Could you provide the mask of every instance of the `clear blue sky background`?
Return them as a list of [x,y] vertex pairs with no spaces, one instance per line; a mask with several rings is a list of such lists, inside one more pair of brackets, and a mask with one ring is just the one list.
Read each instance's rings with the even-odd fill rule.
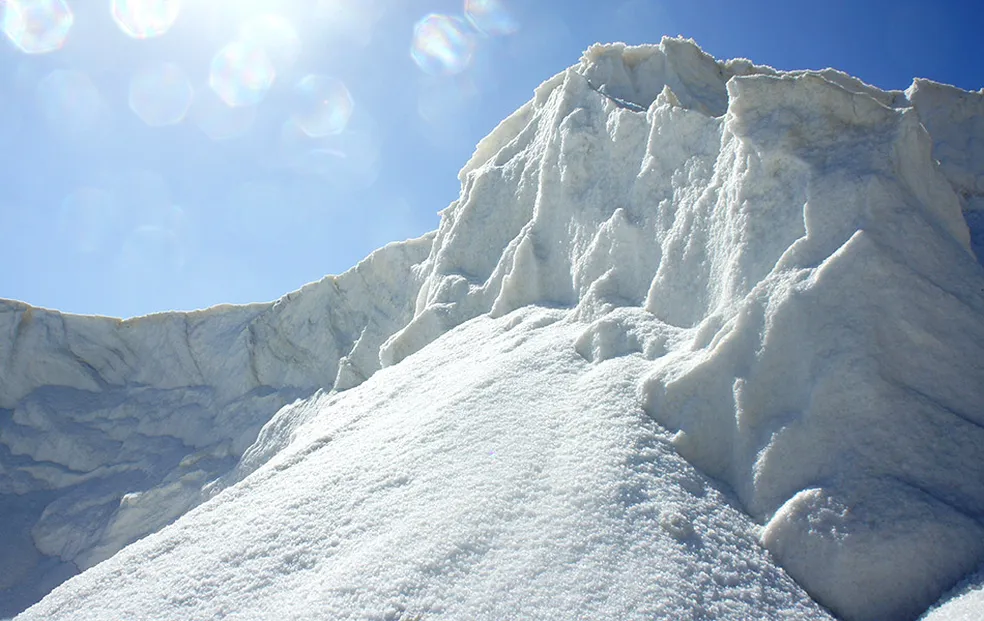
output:
[[[492,35],[458,24],[475,49],[461,72],[443,75],[440,61],[417,65],[411,55],[415,23],[430,14],[463,16],[463,2],[431,0],[185,0],[172,26],[161,37],[128,37],[113,19],[110,0],[1,0],[55,7],[65,1],[73,16],[62,46],[47,53],[26,54],[6,36],[0,46],[0,296],[69,312],[123,316],[272,299],[328,273],[340,273],[386,242],[416,236],[437,227],[437,212],[458,196],[457,172],[481,137],[531,96],[538,83],[577,61],[582,50],[596,41],[658,42],[663,34],[691,36],[716,58],[742,56],[783,69],[836,67],[883,88],[905,89],[916,75],[976,90],[984,86],[980,39],[984,16],[981,2],[889,0],[807,2],[787,1],[499,0],[500,12],[478,20]],[[295,33],[301,47],[292,49],[290,37],[266,38],[262,47],[276,72],[271,88],[239,91],[261,101],[249,107],[227,108],[209,86],[213,58],[232,40],[250,40],[249,25],[270,12],[282,17],[280,35]],[[299,85],[309,73],[345,83],[352,102],[351,116],[344,114],[345,99],[326,91],[329,108],[311,108],[311,94]],[[314,114],[334,113],[325,127],[342,132],[312,138],[297,130]],[[150,126],[132,110],[154,104],[181,121],[163,126]],[[261,55],[247,57],[243,76],[262,86],[269,75]],[[189,110],[182,116],[182,79],[187,79],[195,94]],[[217,84],[235,87],[236,71],[218,74]],[[140,0],[120,0],[116,9],[141,9]],[[442,57],[452,70],[465,55]]]

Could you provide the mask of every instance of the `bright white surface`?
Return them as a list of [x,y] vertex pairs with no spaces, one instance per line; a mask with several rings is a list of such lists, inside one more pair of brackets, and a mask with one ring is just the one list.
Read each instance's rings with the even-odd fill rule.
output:
[[[642,357],[626,357],[591,366],[570,347],[581,326],[563,320],[566,312],[526,309],[497,320],[481,318],[451,332],[403,364],[379,372],[358,388],[339,394],[323,394],[276,418],[302,419],[279,452],[249,477],[161,532],[137,543],[61,587],[20,619],[208,619],[230,614],[246,619],[637,619],[702,617],[720,619],[776,618],[829,619],[769,558],[756,542],[756,527],[701,475],[675,453],[666,436],[638,407],[632,387],[647,365]],[[259,443],[282,441],[272,434]]]
[[984,571],[978,571],[953,590],[940,604],[921,617],[921,621],[978,621],[984,617]]
[[[976,519],[984,509],[984,469],[978,456],[984,444],[984,285],[961,210],[978,198],[961,185],[959,195],[943,173],[972,166],[974,157],[935,164],[932,140],[903,93],[884,93],[835,72],[780,74],[742,62],[716,63],[685,42],[665,40],[660,48],[593,47],[579,66],[543,84],[533,102],[492,132],[462,172],[463,196],[443,216],[413,322],[383,345],[383,361],[398,361],[452,325],[487,312],[497,316],[531,303],[576,307],[582,320],[597,320],[597,332],[582,338],[603,344],[595,360],[639,350],[656,360],[640,388],[645,407],[656,420],[678,432],[673,443],[689,461],[734,486],[746,509],[766,524],[762,542],[814,596],[846,618],[912,618],[983,558],[984,532]],[[922,103],[944,137],[956,133],[946,122],[967,116],[946,106],[980,105],[980,92]],[[649,312],[629,317],[604,317],[613,307],[638,305]],[[667,348],[666,341],[687,330],[686,347]]]
[[[743,61],[716,62],[688,41],[666,40],[658,47],[596,46],[573,68],[542,84],[533,99],[483,140],[461,173],[462,195],[443,214],[440,229],[383,272],[394,308],[359,338],[360,320],[343,329],[345,347],[311,346],[313,364],[296,367],[281,353],[339,330],[321,305],[303,306],[248,342],[270,354],[260,366],[269,383],[252,383],[233,355],[210,358],[240,397],[260,385],[314,389],[313,369],[347,355],[323,387],[346,388],[388,365],[351,392],[323,394],[282,408],[247,450],[244,441],[219,465],[189,484],[195,502],[226,489],[169,527],[62,586],[23,618],[106,618],[126,601],[135,615],[205,618],[220,613],[397,619],[417,614],[495,618],[624,618],[628,609],[672,619],[699,605],[712,618],[767,617],[799,602],[797,592],[747,540],[751,524],[714,494],[681,496],[681,518],[633,518],[614,490],[629,489],[660,516],[675,493],[665,480],[688,469],[667,447],[734,490],[741,507],[764,526],[757,535],[781,566],[818,601],[846,619],[912,619],[984,559],[984,365],[984,272],[971,250],[970,216],[984,193],[966,184],[981,159],[964,148],[951,158],[943,147],[976,126],[965,111],[984,97],[919,82],[906,93],[880,91],[834,71],[781,73]],[[92,437],[85,450],[56,449],[25,432],[8,446],[30,446],[36,462],[64,452],[83,473],[94,466],[89,444],[113,440],[110,427],[90,436],[67,432],[69,443]],[[85,376],[63,355],[24,377],[86,389]],[[34,532],[74,545],[105,517]],[[701,538],[702,548],[662,546],[657,526],[686,540],[710,523],[720,539]],[[509,440],[505,472],[474,460]],[[14,418],[37,428],[45,420],[15,398]],[[124,534],[153,530],[140,512],[126,512]],[[154,506],[172,507],[173,478],[150,494]],[[351,304],[377,304],[373,280]],[[233,334],[223,328],[203,347],[213,353]],[[222,433],[251,438],[233,418]],[[696,590],[687,575],[712,575]],[[106,498],[133,490],[117,483]],[[647,428],[658,441],[638,440]]]
[[427,256],[429,237],[386,246],[342,276],[329,276],[271,304],[221,307],[193,313],[168,313],[127,320],[65,315],[0,300],[0,491],[5,501],[0,512],[8,523],[26,522],[23,530],[7,533],[1,564],[0,605],[12,606],[18,590],[49,587],[64,579],[72,566],[53,566],[38,553],[84,569],[108,557],[132,541],[167,524],[202,500],[202,487],[228,471],[254,441],[259,430],[282,405],[323,388],[354,386],[379,368],[378,345],[411,317],[413,284],[408,267]]

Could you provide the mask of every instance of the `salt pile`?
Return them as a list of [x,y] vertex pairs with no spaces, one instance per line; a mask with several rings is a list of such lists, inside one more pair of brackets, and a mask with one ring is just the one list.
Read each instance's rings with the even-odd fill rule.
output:
[[574,66],[539,86],[533,98],[485,138],[460,173],[462,191],[433,235],[383,248],[350,272],[314,284],[275,303],[128,320],[74,317],[7,302],[0,313],[0,468],[3,505],[24,527],[6,538],[4,585],[11,611],[78,568],[83,569],[19,619],[191,618],[368,619],[487,618],[830,618],[820,604],[844,619],[914,619],[984,559],[984,271],[976,259],[984,204],[984,95],[918,79],[907,91],[882,91],[834,70],[784,73],[743,60],[715,61],[690,41],[666,38],[657,46],[596,45]]

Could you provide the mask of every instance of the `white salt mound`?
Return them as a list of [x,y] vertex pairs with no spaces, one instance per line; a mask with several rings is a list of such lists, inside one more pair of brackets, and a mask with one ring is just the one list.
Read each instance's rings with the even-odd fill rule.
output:
[[[19,619],[191,618],[526,619],[829,618],[825,608],[848,620],[915,619],[984,559],[984,271],[975,256],[984,226],[984,96],[918,79],[908,91],[884,92],[836,71],[784,73],[743,60],[714,61],[689,40],[664,39],[659,46],[594,45],[576,66],[541,84],[530,101],[482,140],[461,173],[462,191],[432,236],[385,247],[356,268],[269,304],[127,320],[67,316],[8,302],[0,316],[0,456],[0,495],[23,527],[0,544],[23,552],[0,585],[0,614],[17,611],[76,567],[82,569]],[[972,592],[953,597],[926,617],[938,621],[967,602],[981,610]]]

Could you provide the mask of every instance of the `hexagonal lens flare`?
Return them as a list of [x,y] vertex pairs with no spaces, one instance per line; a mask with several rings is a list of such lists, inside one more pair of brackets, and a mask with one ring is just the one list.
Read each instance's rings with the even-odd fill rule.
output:
[[179,66],[169,63],[162,63],[139,70],[131,79],[129,89],[129,104],[132,111],[148,125],[156,127],[179,123],[186,115],[191,105],[193,97],[193,89],[188,78]]
[[518,25],[507,10],[499,0],[465,0],[465,14],[468,20],[476,29],[485,34],[491,36],[507,35],[516,32]]
[[251,47],[256,47],[264,50],[273,65],[276,72],[283,73],[293,66],[301,52],[301,40],[293,26],[287,19],[275,14],[264,14],[248,20],[239,30],[238,40]]
[[180,0],[112,0],[112,15],[114,20],[123,32],[134,38],[143,39],[155,37],[162,35],[169,30],[176,20],[181,9]]
[[62,47],[74,22],[74,16],[64,0],[8,0],[0,3],[0,8],[3,12],[2,19],[2,30],[14,45],[23,52],[30,54],[39,54],[55,51]]
[[221,49],[212,60],[209,78],[209,85],[228,106],[240,106],[253,105],[261,101],[271,86],[275,78],[275,69],[263,48],[238,41],[230,44]]
[[411,53],[412,58],[423,71],[433,74],[456,74],[466,69],[470,62],[475,48],[474,38],[463,21],[457,18],[444,15],[429,14],[415,24]]
[[353,112],[354,104],[350,94],[343,82],[331,77],[316,75],[308,75],[299,82],[296,89],[299,96],[299,109],[293,118],[298,127],[310,137],[323,137],[340,133],[345,130]]

